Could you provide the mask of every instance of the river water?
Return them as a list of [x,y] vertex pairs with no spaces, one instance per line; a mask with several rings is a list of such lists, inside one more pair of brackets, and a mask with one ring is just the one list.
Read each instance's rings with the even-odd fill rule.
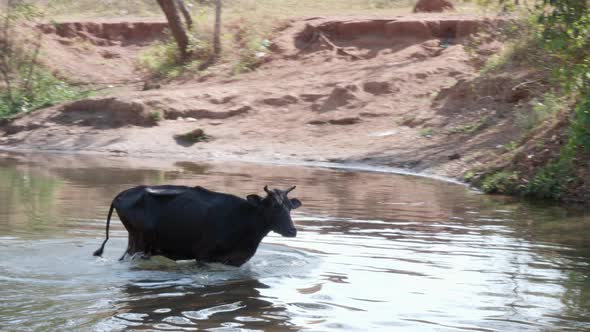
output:
[[[310,330],[315,331],[577,331],[590,330],[590,220],[583,211],[480,194],[461,185],[422,178],[382,173],[304,167],[227,163],[166,162],[162,160],[135,160],[65,156],[13,155],[0,157],[0,331],[189,331],[196,330],[229,331],[251,330],[272,331]],[[299,198],[304,205],[292,214],[299,231],[297,238],[283,238],[275,234],[266,237],[253,259],[239,269],[218,264],[199,266],[191,261],[175,262],[163,259],[117,261],[126,246],[126,232],[116,217],[112,224],[111,236],[102,259],[91,256],[103,239],[106,215],[111,199],[120,191],[136,184],[167,184],[197,185],[242,196],[261,192],[265,183],[273,187],[299,186],[290,196]]]

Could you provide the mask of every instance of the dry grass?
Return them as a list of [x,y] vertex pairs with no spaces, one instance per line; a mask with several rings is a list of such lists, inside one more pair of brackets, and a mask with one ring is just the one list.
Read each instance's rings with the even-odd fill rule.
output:
[[[376,15],[394,15],[410,13],[416,0],[325,0],[321,1],[313,0],[224,0],[224,18],[231,21],[241,17],[247,17],[256,18],[259,23],[263,20],[277,20],[295,17],[325,15],[361,15],[365,14]],[[155,0],[100,0],[96,1],[84,0],[39,0],[34,2],[45,9],[48,18],[56,20],[66,20],[102,17],[122,18],[127,17],[163,17]],[[195,16],[210,16],[212,9],[212,1],[204,0],[185,0]],[[454,1],[457,5],[457,13],[468,13],[480,12],[479,8],[471,2]]]
[[[277,28],[282,27],[286,19],[319,16],[343,16],[352,15],[359,16],[388,17],[411,13],[416,0],[228,0],[223,0],[222,33],[223,54],[220,63],[229,65],[231,73],[239,73],[253,70],[261,61],[256,55],[269,53],[267,46]],[[36,2],[46,13],[45,20],[59,22],[65,21],[102,19],[115,20],[137,19],[142,20],[164,20],[164,16],[155,0],[41,0]],[[140,65],[158,77],[175,77],[187,72],[192,72],[208,57],[214,17],[214,0],[185,0],[196,24],[191,41],[194,53],[203,54],[195,57],[197,61],[179,66],[173,44],[167,43],[156,45],[141,56]],[[446,15],[480,12],[472,2],[464,3],[456,0],[458,11]]]

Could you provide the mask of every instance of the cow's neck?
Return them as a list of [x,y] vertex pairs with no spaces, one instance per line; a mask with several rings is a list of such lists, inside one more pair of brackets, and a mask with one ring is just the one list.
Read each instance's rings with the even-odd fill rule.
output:
[[256,222],[259,224],[254,228],[257,230],[256,237],[258,239],[258,243],[271,232],[271,225],[270,221],[266,220],[265,216],[261,213],[259,213]]
[[265,237],[269,234],[271,230],[270,223],[266,220],[262,211],[258,210],[257,209],[255,218],[248,218],[250,222],[245,222],[242,229],[238,230],[240,233],[240,238],[243,242],[246,248],[256,250],[261,241]]

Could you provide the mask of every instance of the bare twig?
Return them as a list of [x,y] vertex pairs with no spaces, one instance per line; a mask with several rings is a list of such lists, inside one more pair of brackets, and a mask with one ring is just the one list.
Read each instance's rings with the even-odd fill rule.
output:
[[35,38],[35,47],[29,64],[27,69],[26,82],[25,80],[24,90],[28,97],[28,101],[32,103],[34,101],[35,97],[33,82],[33,77],[34,71],[37,66],[37,60],[40,52],[42,37],[42,33],[39,29]]
[[319,38],[323,40],[326,43],[333,49],[335,54],[338,55],[349,56],[356,60],[358,60],[362,58],[358,56],[350,53],[344,50],[343,48],[336,45],[321,32],[318,32]]
[[522,82],[518,84],[512,88],[512,91],[514,91],[519,88],[523,86],[527,85],[541,81],[541,79],[535,79],[537,80],[533,80]]

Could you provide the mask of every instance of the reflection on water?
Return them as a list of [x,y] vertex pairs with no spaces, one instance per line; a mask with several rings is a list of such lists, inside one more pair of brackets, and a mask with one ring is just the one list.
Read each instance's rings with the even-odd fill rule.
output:
[[[454,330],[499,331],[590,330],[590,219],[581,211],[570,211],[559,207],[525,203],[514,199],[484,196],[459,185],[390,174],[311,168],[228,163],[169,163],[159,160],[124,160],[68,156],[15,156],[0,158],[0,331],[115,330],[258,330],[262,331],[317,330],[450,331]],[[102,240],[108,205],[115,194],[131,185],[165,183],[199,185],[244,196],[261,190],[265,184],[284,187],[297,184],[295,194],[305,205],[293,214],[300,231],[295,240],[272,235],[266,238],[254,258],[240,269],[216,264],[201,267],[189,261],[176,263],[160,257],[147,261],[116,261],[125,248],[127,232],[116,221],[103,259],[90,256]]]

